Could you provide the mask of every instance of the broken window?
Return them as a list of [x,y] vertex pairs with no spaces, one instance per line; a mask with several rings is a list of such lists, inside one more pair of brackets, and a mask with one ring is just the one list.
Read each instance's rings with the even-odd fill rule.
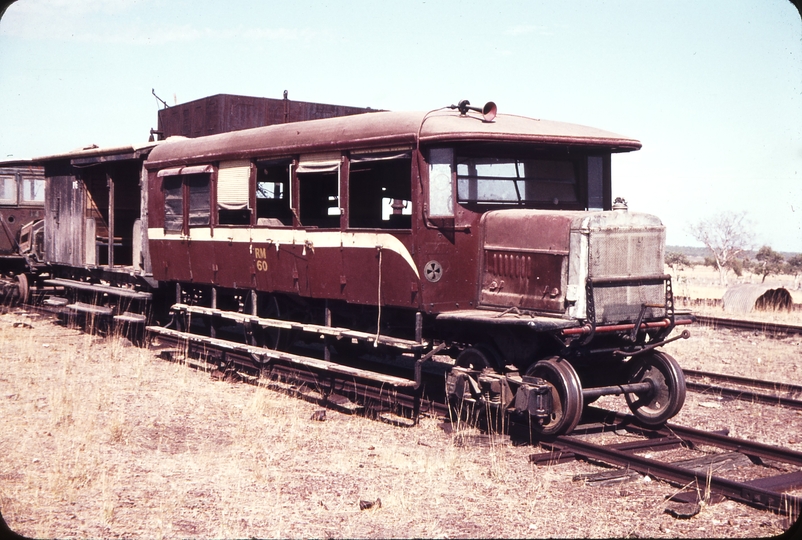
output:
[[314,156],[302,156],[298,166],[297,175],[299,183],[299,217],[302,225],[308,227],[331,228],[339,228],[341,211],[340,203],[339,184],[340,159],[338,155]]
[[410,229],[411,225],[412,206],[411,201],[411,151],[402,152],[378,152],[358,154],[352,154],[350,162],[348,220],[349,228]]
[[256,193],[256,214],[258,226],[292,226],[292,212],[290,202],[289,190],[290,170],[291,160],[285,159],[283,160],[276,160],[257,162]]
[[165,214],[164,225],[165,231],[174,232],[181,232],[183,228],[183,182],[181,176],[164,177],[163,186],[165,205]]
[[185,182],[188,188],[189,202],[188,215],[190,227],[210,226],[210,183],[208,174],[194,174],[185,177]]
[[162,186],[165,207],[164,222],[165,231],[172,232],[182,232],[184,228],[184,216],[187,215],[187,226],[192,227],[201,227],[210,225],[211,206],[210,201],[210,179],[213,169],[211,165],[204,165],[164,169],[158,172],[158,177],[162,177]]

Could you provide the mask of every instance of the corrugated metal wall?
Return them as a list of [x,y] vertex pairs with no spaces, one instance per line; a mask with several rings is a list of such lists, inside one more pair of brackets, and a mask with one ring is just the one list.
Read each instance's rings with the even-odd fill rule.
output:
[[159,129],[162,133],[160,139],[176,135],[192,138],[207,135],[277,124],[357,114],[374,111],[375,109],[324,104],[289,100],[220,94],[158,110]]
[[757,310],[790,310],[793,302],[790,293],[782,287],[774,287],[762,284],[741,284],[730,288],[726,291],[722,299],[723,308],[725,312],[736,313],[748,313]]

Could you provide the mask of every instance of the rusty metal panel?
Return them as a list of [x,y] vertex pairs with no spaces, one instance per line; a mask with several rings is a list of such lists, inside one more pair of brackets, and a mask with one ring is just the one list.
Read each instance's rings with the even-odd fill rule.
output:
[[158,111],[158,120],[162,139],[176,135],[192,138],[208,135],[270,125],[358,114],[372,111],[370,108],[344,106],[278,99],[222,94],[218,94],[167,108]]
[[559,312],[563,311],[567,281],[568,256],[571,224],[577,212],[558,213],[534,210],[505,210],[489,212],[482,219],[484,234],[480,304],[499,307],[511,307]]
[[47,262],[74,265],[78,266],[83,265],[86,252],[84,245],[85,239],[85,228],[86,199],[83,183],[77,180],[71,175],[48,176],[46,189],[47,211],[45,221],[45,241],[46,253],[45,257]]

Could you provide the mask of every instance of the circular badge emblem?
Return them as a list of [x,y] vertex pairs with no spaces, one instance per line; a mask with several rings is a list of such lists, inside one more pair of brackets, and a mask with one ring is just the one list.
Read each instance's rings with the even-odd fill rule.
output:
[[433,283],[437,282],[441,279],[443,272],[442,265],[438,262],[433,260],[426,263],[424,267],[424,274],[427,280]]

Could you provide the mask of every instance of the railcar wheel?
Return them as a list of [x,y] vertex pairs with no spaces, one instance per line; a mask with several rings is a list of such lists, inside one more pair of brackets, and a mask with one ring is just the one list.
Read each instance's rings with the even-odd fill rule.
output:
[[526,375],[542,378],[550,385],[553,404],[553,414],[541,424],[532,421],[532,430],[541,435],[551,436],[569,433],[575,428],[581,417],[583,409],[583,398],[581,384],[577,373],[567,360],[558,358],[553,358],[537,362],[526,371]]
[[650,426],[659,426],[679,412],[685,402],[686,390],[685,379],[681,368],[674,358],[662,352],[654,351],[631,358],[632,366],[630,370],[629,383],[650,382],[653,387],[650,392],[642,394],[626,393],[625,398],[632,413],[643,423]]
[[24,304],[29,302],[30,296],[30,290],[28,278],[26,274],[23,273],[16,276],[17,285],[18,291],[18,296],[16,300],[19,304]]
[[[288,332],[280,329],[271,327],[263,329],[264,343],[266,347],[275,350],[282,348],[288,343]],[[281,311],[276,296],[270,294],[263,302],[260,316],[264,318],[277,319],[281,319]]]
[[490,368],[497,369],[499,362],[498,356],[490,346],[482,345],[478,345],[473,347],[469,347],[460,352],[455,361],[457,366],[473,370],[480,371],[486,368]]

